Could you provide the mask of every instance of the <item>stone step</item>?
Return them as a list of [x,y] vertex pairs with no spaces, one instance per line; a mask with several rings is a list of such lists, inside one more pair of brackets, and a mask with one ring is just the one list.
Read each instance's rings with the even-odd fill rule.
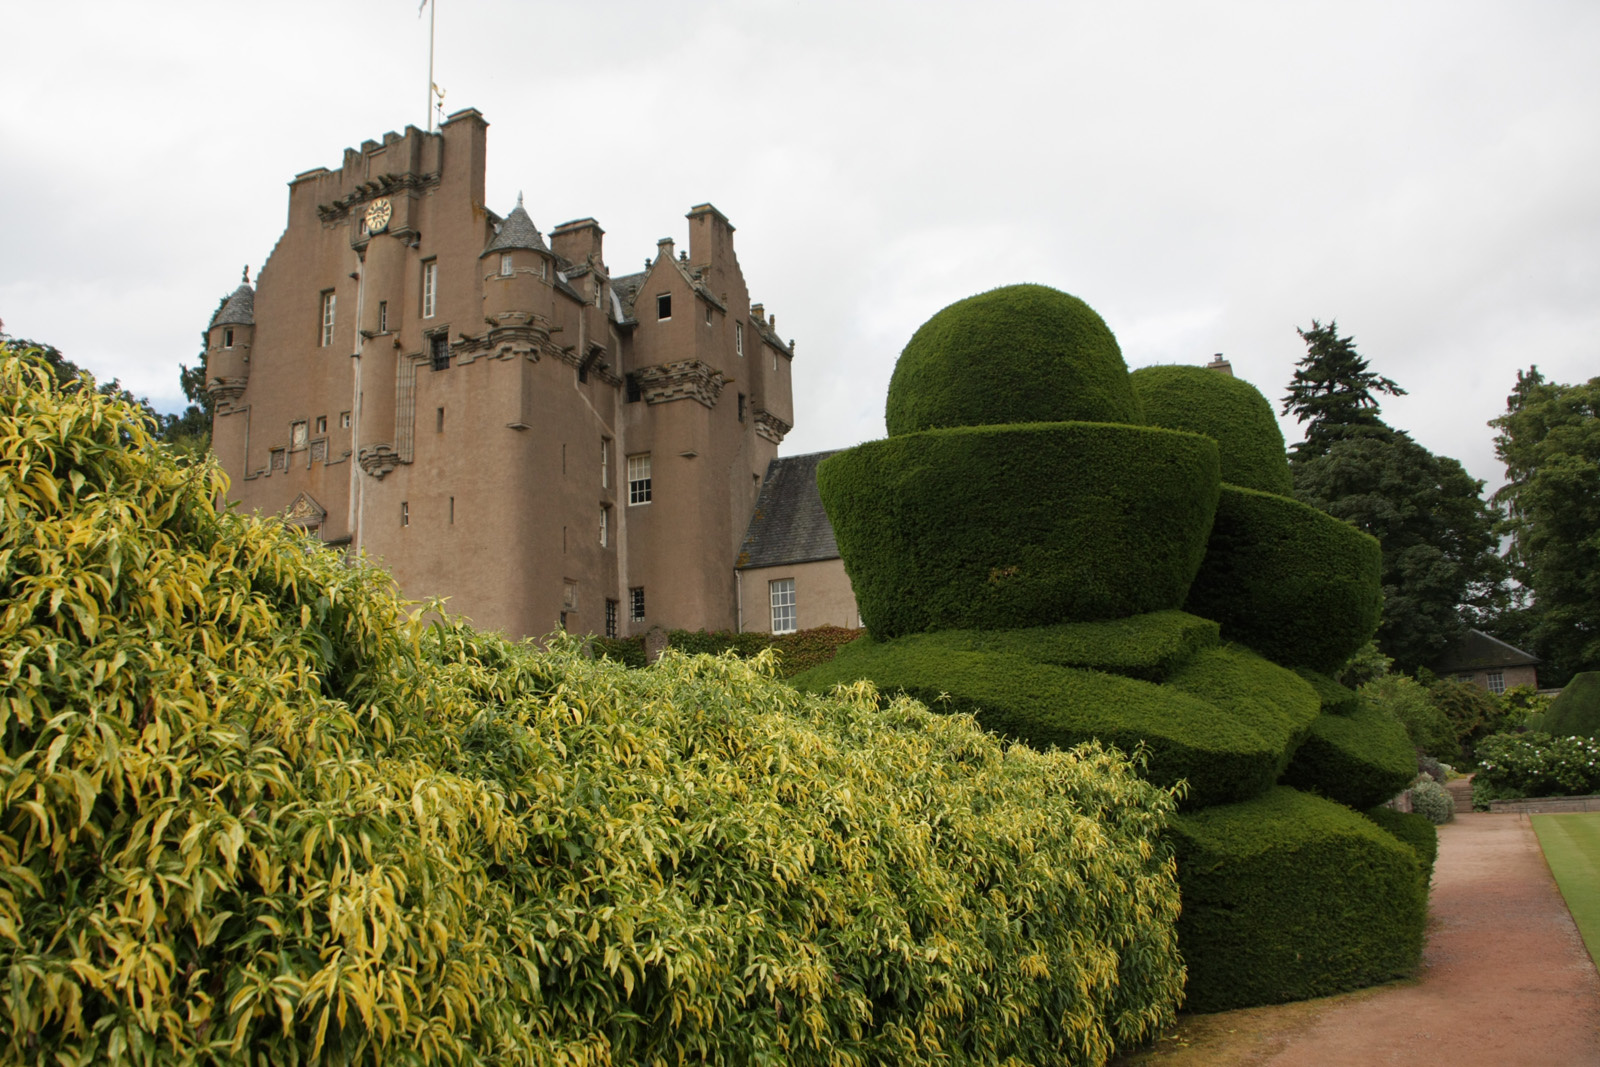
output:
[[1451,795],[1454,801],[1454,812],[1459,813],[1471,813],[1473,809],[1472,804],[1472,775],[1445,782],[1445,788]]

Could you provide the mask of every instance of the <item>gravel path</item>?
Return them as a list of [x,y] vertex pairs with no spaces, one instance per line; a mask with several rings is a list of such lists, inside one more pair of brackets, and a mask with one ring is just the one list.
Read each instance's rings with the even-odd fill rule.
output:
[[1186,1018],[1152,1048],[1114,1061],[1119,1067],[1366,1067],[1390,1064],[1416,1065],[1441,1058],[1455,1067],[1600,1067],[1600,979],[1552,879],[1526,815],[1469,813],[1440,828],[1440,854],[1433,879],[1429,933],[1422,968],[1414,980],[1317,1001]]

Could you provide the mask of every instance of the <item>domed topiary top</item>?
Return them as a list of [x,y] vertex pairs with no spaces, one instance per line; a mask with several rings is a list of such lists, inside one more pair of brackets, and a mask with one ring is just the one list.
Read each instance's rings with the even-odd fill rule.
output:
[[886,417],[889,436],[939,428],[1036,422],[1080,421],[1139,424],[1143,422],[1117,342],[1100,316],[1080,299],[1046,286],[1027,284],[999,288],[956,302],[939,311],[920,328],[900,355],[889,388]]
[[1252,384],[1206,367],[1182,365],[1162,365],[1142,368],[1131,374],[1132,386],[1149,425],[1200,433],[1218,441],[1223,482],[1270,493],[1292,495],[1292,481],[1283,438],[1269,401]]

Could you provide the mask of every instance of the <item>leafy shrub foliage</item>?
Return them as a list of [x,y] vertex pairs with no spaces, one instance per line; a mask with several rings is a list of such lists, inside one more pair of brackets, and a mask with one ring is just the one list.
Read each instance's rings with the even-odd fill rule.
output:
[[1600,736],[1600,672],[1589,671],[1576,674],[1572,678],[1544,711],[1528,719],[1529,728],[1559,736]]
[[1129,375],[1148,424],[1203,434],[1218,441],[1222,482],[1288,496],[1294,488],[1282,434],[1269,401],[1255,386],[1231,375],[1192,365],[1162,365],[1140,368]]
[[1253,800],[1180,815],[1172,822],[1184,899],[1178,939],[1190,969],[1185,1008],[1205,1012],[1321,996],[1403,976],[1419,963],[1427,898],[1416,852],[1366,818],[1331,801],[1281,787]]
[[1147,754],[1146,775],[1161,785],[1187,782],[1186,807],[1225,803],[1259,794],[1270,787],[1284,768],[1288,755],[1317,715],[1317,698],[1309,686],[1293,674],[1239,648],[1203,651],[1163,686],[1100,672],[1059,667],[1017,653],[980,648],[984,635],[947,631],[880,641],[865,637],[845,647],[832,662],[793,678],[794,685],[814,692],[865,677],[885,693],[903,692],[937,708],[971,713],[987,728],[1038,747],[1067,747],[1095,738],[1129,752],[1143,747]]
[[1360,695],[1386,710],[1402,723],[1415,749],[1429,755],[1453,759],[1460,754],[1460,745],[1454,726],[1433,698],[1428,688],[1406,675],[1393,674],[1383,676],[1362,686]]
[[1477,745],[1478,770],[1474,779],[1475,787],[1481,783],[1493,788],[1493,798],[1579,796],[1600,793],[1600,739],[1585,737],[1556,737],[1544,732],[1531,731],[1520,734],[1495,734],[1481,740]]
[[1438,678],[1428,686],[1429,697],[1450,724],[1460,751],[1470,754],[1480,739],[1504,729],[1506,724],[1506,712],[1495,695],[1473,683],[1447,678]]
[[1101,1063],[1114,1043],[1136,1042],[1170,1019],[1183,979],[1172,936],[1177,900],[1170,857],[1157,842],[1173,800],[1103,748],[1044,754],[1000,744],[964,717],[940,716],[861,686],[828,698],[805,697],[769,677],[771,660],[670,656],[648,671],[585,658],[571,641],[548,652],[405,614],[383,573],[318,550],[284,527],[213,511],[226,486],[215,466],[180,469],[149,441],[126,407],[89,394],[51,395],[40,372],[11,359],[0,368],[0,671],[0,1019],[0,1061],[11,1063],[388,1063],[965,1062]]
[[1414,813],[1427,819],[1437,826],[1450,821],[1454,818],[1454,799],[1445,787],[1430,777],[1424,776],[1411,787],[1411,799]]
[[1221,622],[1223,638],[1243,642],[1275,662],[1332,672],[1373,635],[1382,605],[1380,576],[1381,553],[1376,540],[1312,507],[1286,497],[1224,485],[1205,558],[1183,610]]
[[1375,807],[1364,813],[1369,819],[1412,848],[1417,854],[1422,865],[1423,884],[1430,882],[1438,851],[1438,837],[1435,823],[1423,815],[1411,812],[1403,812],[1387,807]]
[[1398,795],[1416,774],[1416,754],[1401,723],[1379,706],[1363,701],[1354,715],[1321,715],[1312,723],[1309,735],[1296,752],[1282,782],[1305,791],[1317,793],[1361,811]]
[[1014,285],[993,290],[950,304],[923,324],[903,350],[890,381],[886,411],[887,430],[891,437],[930,429],[1019,423],[1077,421],[1138,424],[1143,422],[1117,341],[1098,314],[1080,299],[1042,285]]
[[1151,428],[1081,423],[936,430],[876,441],[830,456],[818,468],[818,484],[867,629],[880,638],[945,628],[997,629],[1119,617],[1180,607],[1202,557],[1218,491],[1216,443],[1197,435]]

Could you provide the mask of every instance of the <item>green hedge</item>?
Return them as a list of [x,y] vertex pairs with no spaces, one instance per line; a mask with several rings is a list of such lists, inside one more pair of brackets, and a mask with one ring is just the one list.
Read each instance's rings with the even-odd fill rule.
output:
[[866,637],[844,647],[832,662],[792,678],[795,686],[814,692],[868,678],[884,693],[905,692],[937,710],[972,713],[986,728],[1041,748],[1068,747],[1094,738],[1130,753],[1143,744],[1148,754],[1147,777],[1164,786],[1187,780],[1186,809],[1248,798],[1270,788],[1317,710],[1314,692],[1293,674],[1241,650],[1202,651],[1192,669],[1179,670],[1170,684],[1161,685],[1099,672],[1059,667],[1016,654],[971,650],[976,641],[948,633],[933,633],[880,641]]
[[1256,387],[1241,379],[1203,367],[1188,365],[1157,365],[1134,370],[1130,378],[1149,425],[1200,433],[1218,441],[1223,482],[1272,493],[1291,495],[1293,484],[1282,434],[1269,401]]
[[969,720],[879,701],[871,689],[808,698],[736,658],[666,656],[648,671],[588,658],[567,638],[546,651],[411,614],[382,570],[317,547],[283,524],[216,509],[228,486],[214,462],[182,467],[146,435],[138,410],[79,388],[58,396],[41,368],[5,358],[0,371],[0,740],[0,1063],[297,1064],[893,1063],[918,1062],[1093,1064],[1171,1021],[1183,978],[1173,930],[1179,900],[1162,832],[1173,801],[1104,749],[1044,754],[1000,743]]
[[[667,634],[669,647],[684,654],[719,654],[730,652],[742,658],[750,659],[771,648],[778,653],[776,672],[779,677],[788,677],[830,660],[841,646],[859,637],[863,631],[828,625],[782,634],[754,631],[747,632],[670,630]],[[644,637],[610,638],[592,636],[587,639],[594,654],[603,655],[630,667],[639,668],[646,666]]]
[[818,484],[867,629],[881,637],[945,628],[1003,629],[1127,616],[1180,607],[1203,554],[1218,490],[1216,444],[1198,435],[1152,428],[1080,423],[938,430],[874,441],[834,455],[819,465]]
[[1377,540],[1312,507],[1285,497],[1225,484],[1221,494],[1206,555],[1183,610],[1221,622],[1223,638],[1244,643],[1276,662],[1332,672],[1367,641],[1376,630],[1382,605],[1381,551]]
[[1582,672],[1573,676],[1545,711],[1529,718],[1527,724],[1528,728],[1560,736],[1600,737],[1600,672]]
[[1393,798],[1417,776],[1416,752],[1402,723],[1380,706],[1363,701],[1353,715],[1323,714],[1312,723],[1310,733],[1296,753],[1283,778],[1283,783],[1305,791],[1314,792],[1357,809],[1365,809]]
[[1143,423],[1118,343],[1099,315],[1080,299],[1042,285],[1014,285],[979,294],[945,307],[919,328],[899,357],[889,387],[885,417],[889,436],[947,427],[1069,421]]
[[1411,974],[1419,962],[1426,918],[1426,891],[1415,850],[1354,811],[1328,800],[1281,787],[1253,800],[1177,816],[1172,827],[1183,899],[1178,940],[1188,968],[1186,1010],[1208,1012],[1323,996]]
[[1295,673],[1312,685],[1316,690],[1320,698],[1323,711],[1330,714],[1343,715],[1355,714],[1361,704],[1360,695],[1354,690],[1323,673],[1304,667],[1297,667]]
[[1401,722],[1416,750],[1447,762],[1454,762],[1462,752],[1454,724],[1435,701],[1429,689],[1410,676],[1389,674],[1361,685],[1360,696],[1384,708]]
[[1163,681],[1198,652],[1218,644],[1218,623],[1177,611],[1162,611],[1102,622],[1074,623],[1008,630],[945,630],[915,636],[919,648],[966,652],[999,652],[1057,666],[1092,669],[1149,681]]
[[1438,854],[1438,835],[1436,825],[1429,819],[1416,813],[1399,811],[1379,805],[1364,812],[1366,817],[1409,846],[1416,852],[1422,865],[1422,874],[1424,886],[1430,881]]

